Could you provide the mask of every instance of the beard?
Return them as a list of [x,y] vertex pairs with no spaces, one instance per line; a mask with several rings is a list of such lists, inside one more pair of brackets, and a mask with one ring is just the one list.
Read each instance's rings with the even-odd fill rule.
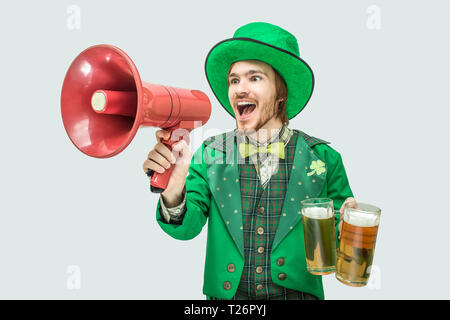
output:
[[267,124],[268,120],[269,121],[276,115],[277,111],[275,107],[276,106],[269,107],[271,106],[266,106],[261,114],[261,117],[258,122],[255,126],[254,131],[257,132],[263,127]]

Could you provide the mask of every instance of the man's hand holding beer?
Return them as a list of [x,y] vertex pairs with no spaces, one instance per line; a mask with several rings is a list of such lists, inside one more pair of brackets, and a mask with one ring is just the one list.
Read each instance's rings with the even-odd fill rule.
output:
[[340,239],[342,229],[343,221],[344,209],[346,205],[350,207],[351,208],[359,208],[355,199],[351,197],[350,197],[346,199],[340,209],[340,223],[338,229],[339,233],[338,238]]

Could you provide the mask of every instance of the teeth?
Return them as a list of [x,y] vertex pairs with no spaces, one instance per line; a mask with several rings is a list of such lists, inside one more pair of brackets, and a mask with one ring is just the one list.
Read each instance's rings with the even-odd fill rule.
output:
[[239,103],[236,105],[240,106],[251,105],[254,103],[246,102],[237,102]]

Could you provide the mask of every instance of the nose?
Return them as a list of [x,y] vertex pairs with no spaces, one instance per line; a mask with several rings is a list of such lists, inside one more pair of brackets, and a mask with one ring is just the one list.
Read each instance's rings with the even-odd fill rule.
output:
[[239,83],[239,84],[236,85],[235,90],[236,95],[240,97],[243,96],[247,95],[249,91],[248,86],[248,84],[246,80],[242,79]]

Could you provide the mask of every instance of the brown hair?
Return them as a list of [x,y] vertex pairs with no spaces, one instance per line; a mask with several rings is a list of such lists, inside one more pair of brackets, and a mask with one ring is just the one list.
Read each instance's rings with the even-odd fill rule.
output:
[[278,103],[278,108],[275,116],[281,120],[283,124],[287,125],[289,124],[289,120],[287,116],[286,110],[287,96],[287,88],[286,84],[284,80],[278,72],[274,69],[275,74],[276,96],[275,100],[282,99],[282,101]]

